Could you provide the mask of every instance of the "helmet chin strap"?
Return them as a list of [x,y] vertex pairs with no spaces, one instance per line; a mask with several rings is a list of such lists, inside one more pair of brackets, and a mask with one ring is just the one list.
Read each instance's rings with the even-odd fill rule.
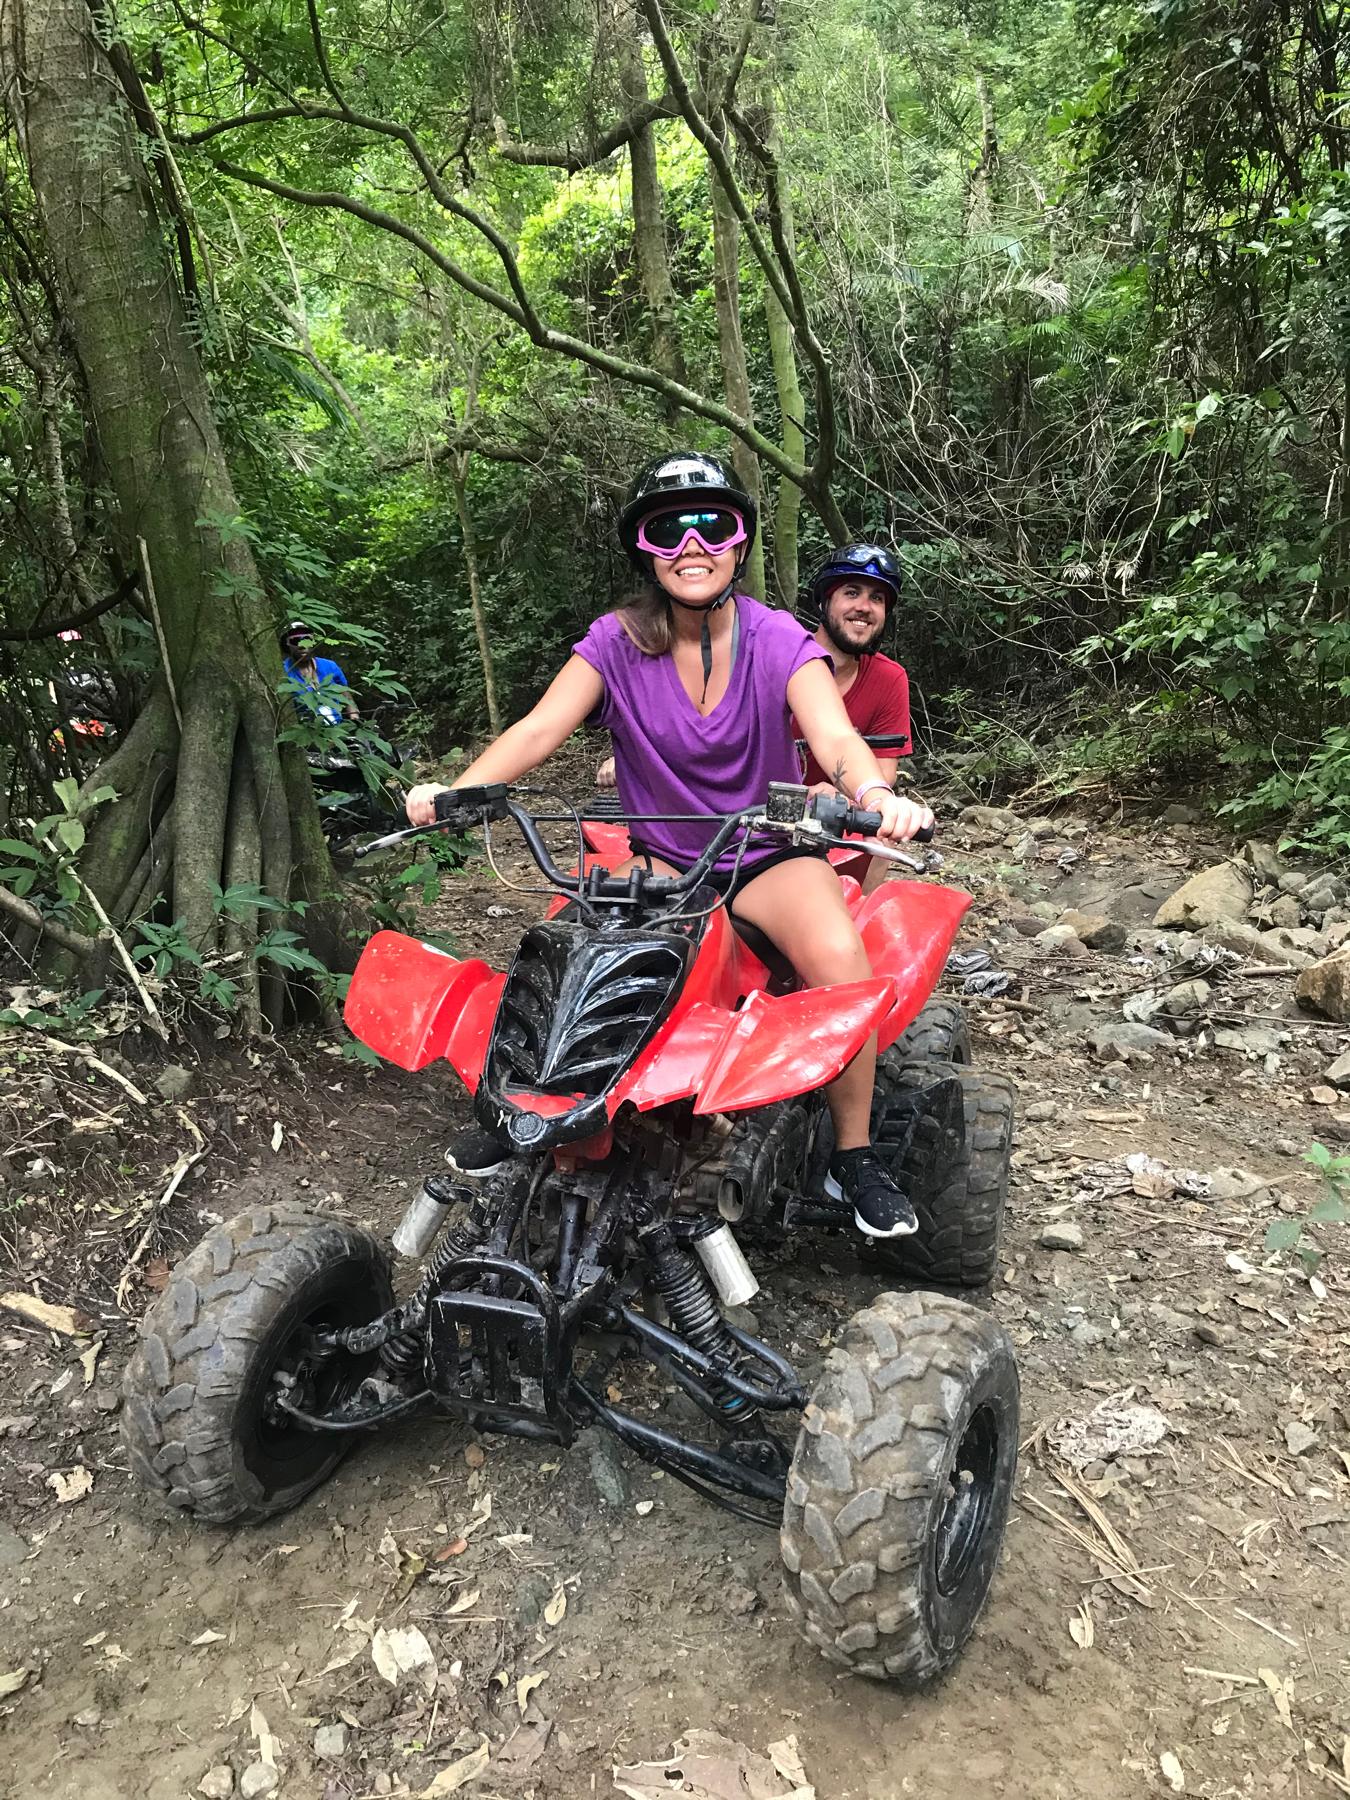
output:
[[703,687],[699,703],[700,709],[705,702],[712,671],[712,650],[710,630],[710,614],[723,607],[732,594],[743,565],[739,560],[730,581],[717,597],[702,603],[693,603],[668,592],[668,598],[686,610],[701,613],[700,645],[703,676]]

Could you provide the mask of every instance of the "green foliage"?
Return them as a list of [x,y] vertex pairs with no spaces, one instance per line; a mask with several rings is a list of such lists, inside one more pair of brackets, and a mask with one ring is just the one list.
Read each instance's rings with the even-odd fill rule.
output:
[[1264,1237],[1264,1246],[1268,1251],[1281,1252],[1295,1257],[1306,1274],[1314,1274],[1327,1253],[1320,1242],[1311,1240],[1305,1233],[1309,1225],[1342,1225],[1350,1223],[1350,1155],[1336,1155],[1319,1143],[1315,1143],[1304,1158],[1321,1175],[1326,1191],[1304,1217],[1282,1217],[1269,1224]]
[[48,916],[66,920],[75,918],[83,894],[76,872],[77,859],[85,844],[89,821],[98,808],[117,798],[114,789],[104,784],[82,795],[74,778],[64,777],[53,783],[53,791],[63,810],[33,820],[28,827],[29,841],[12,837],[0,837],[0,880]]

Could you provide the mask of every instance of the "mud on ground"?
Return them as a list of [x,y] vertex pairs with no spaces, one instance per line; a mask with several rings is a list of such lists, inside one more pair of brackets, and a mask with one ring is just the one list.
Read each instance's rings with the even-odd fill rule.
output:
[[[1323,1078],[1345,1035],[1293,1007],[1293,976],[1213,975],[1208,1002],[1145,1061],[1103,1063],[1086,1034],[1176,974],[1143,935],[1123,951],[1085,952],[1026,936],[1030,905],[1086,905],[1138,930],[1163,896],[1226,847],[1200,830],[1076,816],[1017,831],[950,832],[948,878],[977,896],[960,947],[983,946],[1014,981],[1002,998],[966,997],[978,1063],[1014,1078],[1021,1107],[1002,1276],[988,1302],[1013,1336],[1023,1372],[1025,1450],[1003,1566],[973,1643],[944,1686],[913,1698],[838,1674],[798,1637],[781,1598],[775,1537],[723,1515],[591,1432],[565,1451],[487,1440],[430,1417],[363,1447],[304,1508],[261,1529],[210,1531],[163,1517],[129,1481],[117,1436],[118,1386],[134,1323],[172,1259],[214,1218],[296,1197],[387,1228],[466,1112],[447,1069],[412,1078],[358,1067],[318,1042],[261,1061],[202,1061],[189,1094],[161,1100],[150,1068],[121,1064],[141,1102],[100,1070],[0,1044],[9,1142],[2,1286],[77,1310],[78,1336],[0,1311],[0,1795],[82,1800],[165,1800],[242,1791],[309,1798],[452,1791],[557,1800],[613,1793],[611,1766],[664,1755],[691,1725],[760,1751],[792,1735],[819,1800],[942,1799],[969,1791],[1032,1800],[1350,1793],[1350,1257],[1345,1227],[1325,1228],[1316,1274],[1262,1248],[1271,1219],[1305,1215],[1323,1191],[1301,1153],[1350,1138],[1350,1102]],[[759,1328],[808,1368],[883,1282],[850,1240],[813,1237],[790,1250],[757,1248]],[[458,884],[434,920],[476,950],[507,951],[539,900],[502,891],[478,868]],[[415,1625],[435,1654],[435,1681],[383,1679],[371,1647]],[[1113,1399],[1121,1435],[1076,1465],[1071,1425]],[[1163,1416],[1165,1436],[1140,1442],[1140,1405]],[[165,1208],[158,1203],[182,1162],[200,1150]]]

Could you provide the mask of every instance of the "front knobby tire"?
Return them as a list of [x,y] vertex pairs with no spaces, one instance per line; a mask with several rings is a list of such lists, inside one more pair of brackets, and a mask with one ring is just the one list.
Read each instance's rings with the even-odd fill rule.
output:
[[[903,1064],[891,1049],[878,1060],[873,1118],[873,1141],[914,1206],[919,1221],[917,1233],[907,1238],[875,1241],[872,1254],[888,1271],[924,1285],[972,1289],[988,1286],[997,1273],[1001,1233],[1010,1179],[1016,1092],[1005,1078],[951,1064]],[[960,1083],[963,1130],[950,1129],[936,1111],[922,1111],[916,1121],[912,1119],[913,1091],[950,1078]]]
[[963,1302],[930,1295],[884,1293],[851,1320],[807,1408],[789,1475],[781,1542],[788,1597],[806,1636],[837,1667],[912,1689],[933,1681],[951,1665],[969,1637],[990,1589],[1005,1531],[1018,1453],[1019,1383],[1011,1345],[1000,1324]]
[[[394,1304],[386,1257],[374,1236],[354,1226],[294,1206],[256,1209],[213,1229],[175,1269],[166,1288],[148,1312],[124,1379],[123,1438],[134,1472],[146,1487],[197,1519],[210,1523],[255,1522],[291,1508],[328,1477],[350,1445],[350,1434],[311,1432],[264,1407],[274,1376],[294,1355],[307,1326],[365,1324]],[[320,1408],[339,1403],[353,1391],[374,1360],[336,1359],[319,1373],[314,1401]]]

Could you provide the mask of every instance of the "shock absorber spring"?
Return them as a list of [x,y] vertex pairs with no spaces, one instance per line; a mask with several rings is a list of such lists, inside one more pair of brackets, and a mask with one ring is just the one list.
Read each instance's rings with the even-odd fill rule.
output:
[[[697,1349],[721,1367],[736,1369],[740,1350],[721,1316],[717,1298],[700,1263],[678,1245],[668,1219],[652,1216],[636,1226],[636,1234],[650,1268],[653,1282],[665,1305],[672,1327]],[[741,1423],[757,1410],[746,1399],[719,1385],[714,1379],[711,1385],[721,1412]]]
[[[455,1260],[481,1246],[488,1237],[490,1214],[483,1195],[474,1196],[468,1212],[434,1247],[417,1289],[392,1319],[392,1328],[382,1340],[377,1339],[381,1364],[392,1372],[406,1372],[418,1369],[422,1361],[422,1334],[430,1298],[439,1277]],[[348,1349],[368,1349],[376,1347],[376,1343],[358,1344],[348,1338]]]

